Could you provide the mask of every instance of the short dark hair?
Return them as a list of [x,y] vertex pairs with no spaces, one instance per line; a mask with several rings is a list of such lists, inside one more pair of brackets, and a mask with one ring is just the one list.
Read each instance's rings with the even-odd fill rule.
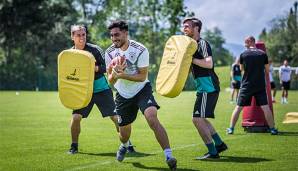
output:
[[256,42],[254,36],[250,36],[252,35],[248,36],[248,40],[249,40],[254,43]]
[[183,24],[188,21],[193,21],[191,22],[195,25],[193,26],[198,26],[199,29],[197,30],[200,32],[202,27],[202,23],[198,18],[192,17],[188,17],[190,18],[186,18],[183,20]]
[[109,31],[110,30],[114,28],[118,28],[122,31],[123,30],[128,31],[128,25],[125,21],[121,20],[115,20],[117,21],[113,21],[108,27]]

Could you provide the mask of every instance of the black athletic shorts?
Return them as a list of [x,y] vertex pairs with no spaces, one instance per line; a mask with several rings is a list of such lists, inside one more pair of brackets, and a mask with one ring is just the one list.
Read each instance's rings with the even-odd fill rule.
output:
[[232,82],[232,88],[235,89],[240,89],[240,86],[241,82],[239,81],[234,81],[236,82]]
[[113,94],[111,89],[108,89],[101,92],[95,93],[92,96],[92,98],[89,104],[85,107],[81,109],[75,110],[74,109],[73,114],[81,114],[83,118],[87,118],[91,111],[95,103],[102,115],[102,117],[104,117],[116,115],[115,110],[115,103],[113,98]]
[[286,82],[282,82],[282,86],[284,90],[289,90],[290,88],[290,81]]
[[217,102],[219,96],[219,92],[205,93],[206,92],[202,93],[197,93],[197,96],[196,101],[194,107],[193,113],[193,117],[210,118],[214,118],[214,112]]
[[271,82],[270,81],[271,89],[275,89],[276,87],[274,80],[273,82]]
[[246,89],[240,89],[240,90],[237,103],[238,106],[249,106],[251,105],[252,97],[255,97],[256,102],[257,106],[261,106],[269,104],[268,103],[266,89],[259,90],[255,91],[250,91]]
[[148,107],[155,106],[158,110],[160,107],[155,100],[153,95],[152,88],[149,82],[144,86],[145,87],[139,91],[134,97],[127,99],[123,97],[117,92],[115,101],[116,105],[116,113],[118,116],[118,122],[119,126],[124,126],[132,123],[136,119],[139,108],[143,114]]

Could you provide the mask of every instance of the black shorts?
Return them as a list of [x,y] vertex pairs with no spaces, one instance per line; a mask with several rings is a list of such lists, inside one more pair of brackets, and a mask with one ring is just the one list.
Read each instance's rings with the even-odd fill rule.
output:
[[246,89],[240,89],[240,90],[237,103],[238,106],[249,106],[251,105],[252,97],[255,97],[256,103],[257,106],[261,106],[269,104],[268,103],[266,89],[259,90],[254,92],[255,91],[249,91]]
[[235,89],[240,89],[240,86],[241,82],[239,81],[234,81],[236,82],[232,82],[232,88]]
[[194,107],[193,113],[193,117],[210,118],[214,118],[214,112],[217,102],[219,96],[219,92],[213,92],[211,93],[197,93],[197,96],[196,101]]
[[123,97],[117,92],[115,101],[116,105],[116,112],[118,116],[118,122],[119,126],[124,126],[130,124],[136,119],[139,108],[143,114],[148,107],[155,106],[158,110],[160,107],[155,100],[153,95],[152,88],[149,82],[144,86],[145,87],[139,91],[134,97],[127,99]]
[[101,92],[95,93],[92,96],[92,98],[89,104],[85,107],[81,109],[75,110],[74,109],[73,114],[78,114],[82,115],[83,118],[87,118],[90,113],[92,109],[94,104],[96,104],[102,115],[102,117],[112,116],[116,115],[115,110],[115,103],[113,98],[113,94],[111,89],[108,89]]
[[276,87],[274,80],[273,82],[271,82],[270,81],[271,89],[275,89]]
[[290,88],[290,81],[286,82],[282,82],[282,86],[284,90],[289,90]]

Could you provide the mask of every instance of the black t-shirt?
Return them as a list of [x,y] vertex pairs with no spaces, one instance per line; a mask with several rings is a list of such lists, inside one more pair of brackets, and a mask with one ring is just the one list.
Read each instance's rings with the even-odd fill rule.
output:
[[240,65],[238,64],[233,64],[232,67],[233,77],[237,76],[241,76],[241,74]]
[[[207,68],[204,68],[194,64],[192,64],[192,73],[195,79],[196,84],[198,93],[199,92],[207,92],[220,91],[219,80],[215,72],[214,71],[214,65],[211,69]],[[202,59],[206,58],[207,57],[212,57],[212,51],[210,46],[208,42],[205,40],[201,38],[197,41],[198,45],[198,50],[194,53],[193,58]]]
[[90,52],[94,57],[96,61],[95,65],[99,67],[99,71],[97,72],[95,72],[95,76],[94,80],[95,80],[103,76],[106,71],[106,67],[105,63],[103,50],[98,46],[94,44],[88,43],[87,42],[83,50]]
[[241,88],[246,89],[250,91],[256,91],[260,90],[265,89],[265,64],[268,64],[268,57],[265,52],[256,48],[250,48],[246,50],[240,55],[240,64],[242,64],[244,69],[244,73],[242,79]]

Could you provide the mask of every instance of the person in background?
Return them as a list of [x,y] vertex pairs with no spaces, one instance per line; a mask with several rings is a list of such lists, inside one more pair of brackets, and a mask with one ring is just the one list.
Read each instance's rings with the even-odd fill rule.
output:
[[288,104],[288,90],[290,90],[291,73],[292,71],[291,72],[291,68],[288,64],[288,61],[286,60],[285,59],[282,66],[280,66],[279,71],[279,77],[282,90],[282,93],[281,104]]
[[274,82],[273,74],[274,70],[272,62],[272,60],[269,60],[269,78],[271,87],[272,95],[272,102],[275,103],[276,89],[275,80]]
[[251,106],[252,97],[255,96],[256,104],[262,108],[265,118],[268,124],[270,129],[271,135],[277,135],[278,131],[275,127],[274,119],[272,113],[271,109],[269,108],[266,91],[265,76],[265,72],[269,73],[268,57],[265,52],[256,48],[255,42],[255,38],[253,36],[249,36],[245,38],[245,46],[247,49],[240,56],[240,67],[243,72],[243,74],[237,105],[234,110],[230,122],[230,127],[226,130],[228,134],[234,134],[234,128],[241,112],[244,106]]
[[240,87],[241,81],[241,76],[240,63],[239,58],[236,58],[235,61],[232,66],[231,73],[231,79],[232,79],[231,83],[232,87],[231,98],[230,103],[234,103],[234,95],[236,95],[235,98],[235,102],[237,102],[238,95]]

